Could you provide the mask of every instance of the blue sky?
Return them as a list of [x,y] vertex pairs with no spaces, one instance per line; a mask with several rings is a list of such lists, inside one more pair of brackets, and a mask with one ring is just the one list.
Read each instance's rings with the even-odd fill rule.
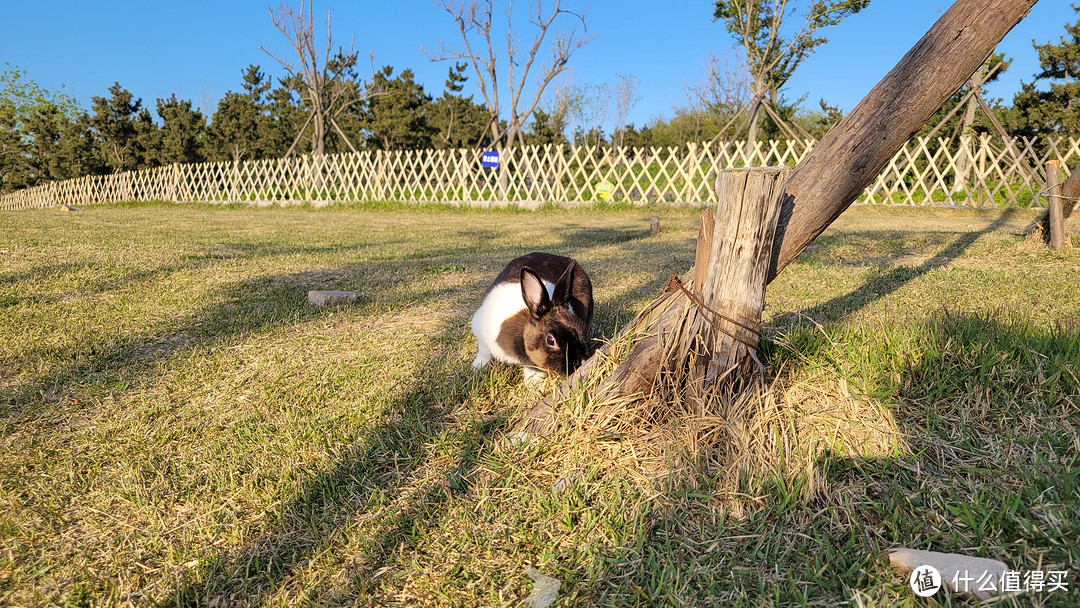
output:
[[[0,30],[0,69],[18,66],[41,86],[54,90],[62,87],[89,109],[91,96],[102,96],[115,80],[153,108],[154,100],[174,93],[211,112],[224,92],[240,89],[242,68],[254,62],[275,76],[284,72],[258,48],[262,45],[285,56],[292,50],[272,25],[265,1],[113,2],[32,2],[4,0]],[[575,8],[585,7],[592,41],[574,56],[572,78],[575,85],[614,83],[620,74],[638,78],[640,99],[630,114],[630,121],[642,126],[652,117],[670,115],[674,106],[686,103],[686,85],[701,81],[709,52],[734,58],[734,41],[720,23],[711,21],[712,3],[707,0],[641,1],[563,0]],[[816,107],[818,98],[849,111],[952,3],[947,0],[874,0],[868,9],[823,32],[830,40],[801,67],[783,91],[790,100],[806,96],[806,107]],[[442,90],[448,64],[431,62],[421,48],[437,51],[440,38],[451,44],[457,43],[455,24],[430,0],[362,1],[345,2],[322,0],[315,4],[317,27],[330,9],[336,42],[348,45],[351,39],[364,60],[373,52],[375,67],[411,68],[427,91],[437,96]],[[1006,74],[988,90],[990,96],[1010,99],[1022,80],[1031,81],[1039,63],[1031,42],[1057,41],[1078,17],[1066,0],[1041,0],[998,48],[1015,60]]]

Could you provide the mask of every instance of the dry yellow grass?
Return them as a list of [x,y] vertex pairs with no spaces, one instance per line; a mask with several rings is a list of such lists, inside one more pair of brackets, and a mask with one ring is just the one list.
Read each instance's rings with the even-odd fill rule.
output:
[[[894,544],[978,553],[1022,570],[1075,568],[1080,559],[1079,324],[1078,253],[1049,253],[1012,232],[1024,218],[958,211],[855,209],[821,238],[820,246],[784,272],[767,293],[765,357],[771,382],[734,400],[719,396],[710,417],[670,422],[673,403],[625,402],[615,418],[590,419],[585,401],[567,407],[565,429],[548,440],[519,445],[507,440],[509,422],[533,399],[515,369],[498,366],[475,376],[467,370],[474,346],[466,324],[484,286],[510,257],[530,249],[556,250],[581,259],[597,286],[597,338],[608,338],[659,292],[668,274],[690,266],[698,211],[665,209],[547,210],[532,214],[400,208],[264,209],[145,205],[91,208],[80,214],[0,213],[0,606],[501,605],[520,603],[531,591],[528,566],[561,580],[561,605],[837,605],[893,605],[911,600],[910,590],[875,557]],[[308,289],[349,289],[365,294],[355,307],[319,311],[305,305]],[[1076,584],[1068,592],[1024,595],[1015,605],[1076,605]],[[648,216],[660,213],[664,232],[648,236]],[[682,474],[659,479],[674,464]]]

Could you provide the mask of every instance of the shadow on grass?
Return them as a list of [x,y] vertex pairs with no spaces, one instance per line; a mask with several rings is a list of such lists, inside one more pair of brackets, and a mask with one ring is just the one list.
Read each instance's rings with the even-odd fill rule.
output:
[[964,233],[958,236],[936,255],[916,267],[904,266],[896,266],[881,274],[871,277],[861,286],[850,292],[803,310],[798,313],[786,313],[775,318],[770,324],[780,327],[790,327],[799,323],[807,317],[816,321],[833,320],[841,318],[866,306],[896,291],[909,282],[925,274],[958,258],[981,237],[994,232],[1008,223],[1015,214],[1015,210],[1005,210],[1001,215],[983,229]]
[[[235,336],[254,334],[282,325],[304,322],[323,315],[323,311],[307,306],[305,284],[311,282],[313,273],[298,273],[281,277],[245,280],[220,290],[212,297],[215,303],[180,318],[165,319],[161,324],[115,341],[102,344],[76,344],[60,346],[29,345],[26,357],[70,361],[11,390],[7,398],[0,397],[0,406],[6,406],[8,416],[29,403],[41,405],[65,392],[96,383],[114,384],[121,381],[129,387],[153,376],[157,365],[179,349],[213,345]],[[152,269],[135,271],[113,279],[90,283],[84,288],[101,294],[137,282],[153,282],[183,270],[185,266],[169,265]]]
[[0,274],[0,284],[12,284],[24,281],[35,281],[42,280],[57,275],[65,274],[78,271],[91,266],[88,262],[64,262],[55,264],[39,265],[17,272]]
[[618,244],[650,237],[648,224],[639,229],[627,228],[597,228],[587,227],[576,230],[568,234],[567,239],[572,242],[582,242],[597,246],[601,245]]
[[[252,277],[214,288],[206,304],[175,317],[159,317],[141,331],[97,343],[41,344],[31,358],[51,360],[54,364],[0,392],[0,435],[6,435],[28,421],[48,418],[37,430],[43,437],[67,431],[66,421],[99,400],[154,384],[180,353],[214,349],[254,335],[267,334],[323,319],[327,312],[307,306],[306,292],[312,288],[360,290],[366,298],[345,315],[391,314],[421,303],[445,303],[452,311],[446,324],[433,328],[433,343],[457,342],[466,328],[468,315],[500,265],[536,246],[484,248],[482,261],[476,262],[478,246],[489,234],[480,230],[472,243],[399,259],[341,263],[341,247],[292,246],[275,243],[211,243],[192,254],[146,268],[88,262],[54,265],[0,277],[6,284],[65,274],[85,294],[106,294],[123,288],[167,282],[171,275],[234,260],[271,267],[280,256],[314,256],[315,263],[331,259],[319,270]],[[295,496],[270,512],[271,525],[238,549],[216,551],[163,601],[163,605],[201,605],[239,601],[255,603],[291,585],[296,570],[331,547],[345,526],[378,501],[397,501],[396,515],[380,523],[378,534],[364,541],[370,563],[355,575],[354,587],[365,591],[366,580],[383,564],[392,564],[401,541],[416,537],[414,530],[436,524],[449,498],[466,491],[476,462],[491,451],[492,437],[504,422],[498,419],[449,427],[446,407],[470,399],[478,386],[467,370],[467,360],[455,361],[456,349],[443,349],[428,357],[416,356],[421,375],[391,405],[400,415],[365,431],[351,453],[304,482]],[[603,263],[612,272],[621,272],[633,263],[634,247],[654,247],[637,232],[581,230],[548,241],[542,248],[588,261],[590,247],[620,242],[627,256]],[[425,450],[444,432],[456,433],[451,464],[416,486],[411,477],[426,472]],[[470,270],[465,283],[418,288],[410,281],[426,275]],[[633,314],[616,308],[636,289],[631,284],[608,307],[613,316]],[[482,274],[461,263],[464,258],[492,269]],[[90,271],[90,281],[78,281],[84,270]]]
[[[92,260],[77,261],[35,266],[19,272],[0,274],[0,285],[32,282],[36,287],[47,286],[49,281],[66,280],[74,283],[69,292],[98,295],[129,288],[135,285],[163,280],[175,273],[203,268],[226,261],[240,261],[270,259],[278,256],[293,255],[324,255],[340,251],[341,247],[283,246],[279,243],[262,243],[232,242],[215,244],[207,247],[205,251],[180,256],[181,262],[150,267],[139,267],[134,259],[131,265],[114,268],[104,276],[100,276],[100,266]],[[14,306],[24,302],[42,303],[59,301],[64,295],[35,293],[29,291],[24,294],[0,298],[0,307]]]
[[[704,492],[689,492],[673,498],[671,508],[657,512],[651,529],[637,546],[615,547],[604,570],[587,583],[604,605],[829,605],[851,604],[856,593],[870,605],[903,605],[913,600],[906,578],[890,571],[881,553],[893,547],[909,547],[1002,559],[1013,571],[1067,571],[1080,560],[1080,547],[1074,540],[1080,525],[1080,474],[1073,465],[1080,457],[1080,327],[1034,328],[1022,320],[988,315],[937,314],[916,327],[904,328],[917,343],[917,358],[898,345],[904,342],[857,337],[858,328],[831,327],[833,346],[803,348],[802,343],[775,358],[846,371],[836,352],[863,348],[878,365],[867,369],[868,381],[895,414],[911,443],[913,455],[856,455],[859,446],[824,445],[814,462],[821,482],[814,491],[805,475],[784,480],[781,474],[747,492],[756,497],[756,507],[741,519],[713,511]],[[1036,605],[1076,606],[1080,591],[1071,585],[1067,591],[1030,596]],[[956,598],[939,598],[927,605],[955,605]],[[816,328],[798,328],[798,332],[817,334]]]
[[[502,422],[496,420],[456,426],[449,432],[447,415],[454,405],[468,399],[478,386],[464,362],[452,359],[456,351],[449,348],[424,360],[418,367],[424,371],[389,408],[396,414],[365,432],[347,456],[334,462],[327,470],[304,481],[298,494],[275,509],[271,523],[251,541],[236,549],[213,555],[191,579],[159,603],[163,606],[258,605],[269,596],[287,589],[294,601],[314,601],[313,597],[342,592],[339,587],[359,587],[361,594],[380,569],[392,562],[400,551],[408,550],[425,527],[437,526],[446,502],[456,495],[468,492],[470,475],[477,461],[490,451],[494,432]],[[363,539],[360,554],[343,561],[364,560],[334,584],[324,581],[313,589],[289,588],[317,555],[340,544],[339,535],[373,512],[393,513],[378,522],[379,533]],[[454,463],[433,475],[427,470],[433,466],[428,460],[431,444],[445,432],[457,433],[455,453],[448,459]],[[436,342],[452,339],[460,330],[450,326]]]
[[[182,351],[215,346],[236,339],[320,319],[327,313],[306,303],[309,289],[338,289],[360,291],[364,299],[350,311],[362,316],[377,308],[382,312],[406,310],[418,301],[449,301],[454,310],[464,312],[461,288],[437,285],[429,290],[415,290],[409,282],[429,272],[433,264],[455,269],[454,261],[463,255],[461,249],[450,248],[420,258],[332,264],[318,270],[287,274],[258,276],[227,284],[208,295],[208,304],[177,317],[163,316],[142,331],[110,339],[77,343],[27,342],[19,356],[24,360],[53,362],[43,372],[0,390],[0,436],[35,416],[71,413],[71,397],[94,393],[105,395],[116,390],[131,390],[156,379],[170,357]],[[167,282],[173,274],[212,266],[227,259],[272,266],[279,256],[340,254],[341,246],[291,246],[244,242],[208,245],[203,252],[184,256],[181,262],[140,269],[83,262],[53,265],[0,277],[5,283],[51,276],[71,283],[80,294],[99,295],[123,289]],[[34,293],[0,300],[0,307],[16,306],[27,301],[48,303],[59,298],[53,293]],[[477,276],[465,289],[467,293],[482,293],[486,278]],[[499,249],[492,254],[506,256],[510,251]],[[88,279],[73,274],[92,271]],[[88,407],[86,398],[75,400]]]

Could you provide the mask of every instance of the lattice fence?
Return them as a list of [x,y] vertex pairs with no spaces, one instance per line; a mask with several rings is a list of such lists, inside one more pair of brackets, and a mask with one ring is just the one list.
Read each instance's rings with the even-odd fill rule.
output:
[[[499,169],[482,168],[477,150],[374,151],[316,157],[308,156],[269,160],[188,164],[50,183],[0,197],[0,209],[7,210],[141,200],[184,202],[312,202],[389,201],[468,204],[614,201],[676,203],[717,202],[711,185],[719,168],[797,164],[816,143],[810,141],[734,142],[668,147],[606,149],[563,146],[528,146],[503,153]],[[1073,167],[1080,159],[1080,139],[1039,140],[1015,139],[1005,144],[985,137],[962,139],[951,147],[946,140],[913,139],[897,154],[860,199],[863,203],[914,205],[934,204],[1010,207],[1042,206],[1041,192],[1046,177],[1045,162],[1056,158]]]

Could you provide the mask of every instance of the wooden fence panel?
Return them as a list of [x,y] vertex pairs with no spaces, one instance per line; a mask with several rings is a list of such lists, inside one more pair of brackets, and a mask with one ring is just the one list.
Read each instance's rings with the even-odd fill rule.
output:
[[[633,203],[716,203],[713,182],[721,169],[755,166],[794,166],[816,143],[811,140],[753,141],[728,141],[691,144],[684,147],[608,148],[551,145],[531,146],[504,151],[498,169],[481,168],[479,151],[468,149],[404,151],[367,151],[314,158],[310,156],[249,161],[188,164],[53,182],[0,196],[0,211],[140,200],[195,202],[313,203],[383,201],[462,204],[572,202],[594,202],[600,198],[601,184],[610,201]],[[1067,167],[1080,163],[1080,139],[1014,139],[1004,143],[985,135],[950,141],[944,138],[910,140],[859,199],[861,203],[874,204],[991,206],[1012,208],[1044,205],[1040,197],[1046,180],[1046,162],[1057,159]]]

